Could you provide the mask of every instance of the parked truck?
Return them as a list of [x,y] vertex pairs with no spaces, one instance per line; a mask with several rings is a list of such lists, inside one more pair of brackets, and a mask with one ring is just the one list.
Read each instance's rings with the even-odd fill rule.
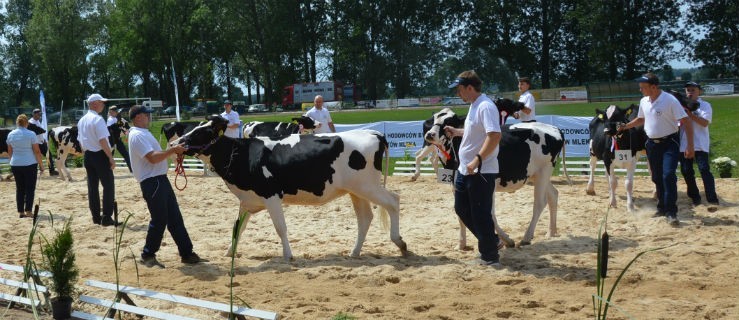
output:
[[301,103],[312,103],[316,95],[322,95],[325,102],[337,101],[348,102],[353,102],[361,100],[361,90],[359,86],[350,84],[346,85],[339,81],[323,81],[325,82],[302,83],[297,83],[283,88],[283,95],[282,106],[286,109],[300,109]]

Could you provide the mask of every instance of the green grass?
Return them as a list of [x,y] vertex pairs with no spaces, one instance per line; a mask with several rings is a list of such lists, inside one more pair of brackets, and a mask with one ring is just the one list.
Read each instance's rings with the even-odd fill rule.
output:
[[[718,96],[705,98],[713,107],[713,122],[710,127],[711,139],[711,159],[722,156],[727,156],[739,162],[739,149],[735,145],[739,140],[734,136],[739,130],[739,96]],[[331,113],[334,123],[349,124],[368,123],[382,121],[403,121],[424,120],[443,107],[419,108],[383,109],[348,111],[335,111]],[[580,102],[543,105],[537,106],[537,115],[591,116],[593,116],[595,108],[605,109],[609,104],[615,104],[624,107],[632,103],[638,103],[637,99],[627,101],[603,102],[584,103]],[[286,112],[282,113],[267,113],[256,115],[242,115],[241,119],[246,122],[253,121],[280,121],[287,122],[293,117],[301,115],[301,112]],[[160,121],[154,121],[151,126],[151,131],[157,138],[163,124],[173,120],[169,119]],[[467,114],[466,106],[452,108],[457,114]],[[739,176],[739,168],[733,168],[733,176]],[[192,121],[203,120],[203,116],[193,117]]]

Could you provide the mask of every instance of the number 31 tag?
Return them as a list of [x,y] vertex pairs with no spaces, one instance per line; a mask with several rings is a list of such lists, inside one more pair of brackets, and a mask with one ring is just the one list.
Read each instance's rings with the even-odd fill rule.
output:
[[439,168],[437,172],[437,182],[440,183],[446,183],[453,184],[454,180],[454,170],[447,169],[443,168]]
[[632,157],[631,150],[627,149],[628,150],[615,150],[615,155],[614,162],[618,163],[622,163],[631,161]]

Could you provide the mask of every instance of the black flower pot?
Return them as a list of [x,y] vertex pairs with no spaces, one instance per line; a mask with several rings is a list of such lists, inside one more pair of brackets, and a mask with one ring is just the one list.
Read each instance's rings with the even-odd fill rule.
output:
[[732,176],[732,172],[730,171],[721,171],[719,174],[720,178],[731,178]]
[[53,318],[57,320],[68,319],[71,317],[72,308],[72,304],[73,300],[69,297],[65,297],[61,298],[57,297],[51,299],[52,312]]

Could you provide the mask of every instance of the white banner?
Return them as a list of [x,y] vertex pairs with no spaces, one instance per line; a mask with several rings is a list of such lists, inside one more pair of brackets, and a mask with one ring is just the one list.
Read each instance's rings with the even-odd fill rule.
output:
[[[566,145],[566,157],[589,157],[590,153],[589,152],[589,123],[594,118],[590,117],[558,116],[553,115],[546,115],[542,116],[536,116],[537,122],[541,122],[553,125],[559,128],[563,132]],[[509,116],[506,123],[508,124],[517,122],[519,121]]]
[[729,94],[733,94],[734,92],[734,85],[735,84],[732,83],[728,84],[712,84],[703,86],[704,91],[706,95],[714,95]]
[[[41,127],[46,131],[43,135],[44,135],[44,140],[48,142],[48,127],[46,109],[45,102],[45,98],[43,92],[43,90],[40,90],[40,97],[39,97],[42,115]],[[61,118],[61,113],[60,116]]]
[[560,92],[560,96],[561,100],[587,100],[587,91],[585,90],[581,90],[575,91],[571,90],[569,91],[563,90],[561,91]]

